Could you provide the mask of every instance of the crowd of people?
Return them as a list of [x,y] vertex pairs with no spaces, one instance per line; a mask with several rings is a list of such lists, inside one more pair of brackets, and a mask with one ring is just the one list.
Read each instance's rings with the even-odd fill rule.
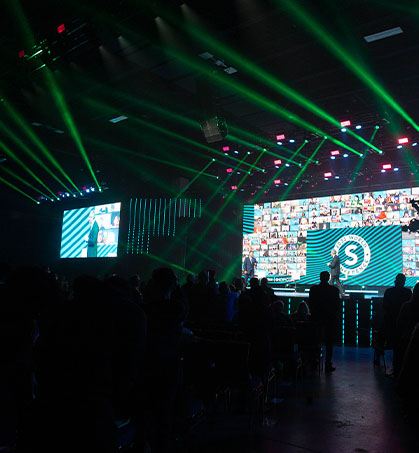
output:
[[[247,289],[244,278],[235,278],[232,283],[218,282],[215,271],[202,271],[196,276],[187,274],[185,283],[181,287],[174,272],[168,268],[155,269],[149,281],[143,283],[137,274],[127,279],[112,274],[102,279],[89,276],[78,276],[71,285],[47,269],[31,268],[10,269],[2,266],[0,278],[0,325],[2,368],[0,375],[0,446],[11,451],[42,451],[54,447],[59,451],[84,451],[115,452],[118,445],[116,430],[117,420],[129,419],[135,430],[132,446],[133,451],[167,452],[173,451],[176,430],[174,425],[178,389],[182,378],[180,358],[183,345],[193,337],[193,326],[208,323],[235,324],[250,345],[249,372],[263,382],[273,358],[273,334],[277,328],[292,328],[302,323],[312,323],[318,327],[319,338],[326,346],[326,372],[331,373],[336,369],[332,363],[334,331],[340,301],[338,288],[329,285],[329,272],[322,272],[319,284],[311,288],[308,303],[302,301],[293,315],[285,313],[284,302],[277,297],[264,279],[251,278]],[[386,291],[384,302],[387,337],[395,347],[395,366],[404,390],[410,385],[414,386],[418,368],[412,360],[417,358],[419,331],[419,285],[415,287],[412,296],[398,275],[395,288]]]

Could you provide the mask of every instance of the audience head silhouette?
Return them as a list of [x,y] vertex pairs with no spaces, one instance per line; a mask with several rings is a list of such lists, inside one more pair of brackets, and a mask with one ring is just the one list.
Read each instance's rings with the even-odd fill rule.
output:
[[400,273],[396,275],[395,282],[395,286],[398,287],[404,287],[406,280],[406,278],[404,274]]
[[328,271],[324,271],[320,273],[320,279],[321,283],[325,283],[329,281],[330,279],[330,275]]
[[250,279],[250,286],[251,288],[255,288],[259,287],[259,281],[256,277]]

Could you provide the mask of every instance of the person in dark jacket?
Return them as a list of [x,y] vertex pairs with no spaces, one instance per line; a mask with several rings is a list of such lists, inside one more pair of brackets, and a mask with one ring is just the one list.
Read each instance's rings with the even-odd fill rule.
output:
[[334,334],[336,326],[336,317],[340,301],[339,295],[339,291],[336,287],[329,285],[330,274],[326,271],[320,273],[320,284],[314,286],[310,289],[309,298],[309,306],[311,313],[311,320],[319,326],[326,348],[326,363],[325,368],[326,372],[331,372],[335,370],[335,368],[332,364]]

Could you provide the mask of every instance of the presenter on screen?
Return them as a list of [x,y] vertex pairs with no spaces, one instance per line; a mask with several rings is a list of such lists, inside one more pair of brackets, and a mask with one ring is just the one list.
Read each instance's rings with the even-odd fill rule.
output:
[[257,262],[253,255],[253,251],[250,251],[248,256],[245,258],[243,268],[243,272],[245,276],[246,282],[246,283],[252,278],[254,278],[255,272],[255,267],[257,263]]
[[98,224],[95,218],[95,213],[92,209],[89,214],[89,218],[90,230],[88,235],[86,235],[85,239],[87,242],[87,257],[97,257],[97,242],[99,230]]
[[337,288],[338,288],[341,295],[342,297],[344,294],[344,290],[339,278],[340,274],[340,259],[335,250],[332,250],[331,253],[332,258],[332,262],[327,264],[330,269],[330,284],[335,286],[335,283]]

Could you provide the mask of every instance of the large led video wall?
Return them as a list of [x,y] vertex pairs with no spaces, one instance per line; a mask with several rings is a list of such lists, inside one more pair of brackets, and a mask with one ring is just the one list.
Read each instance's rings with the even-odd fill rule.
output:
[[407,225],[416,214],[410,202],[411,198],[417,198],[419,194],[419,187],[381,191],[273,202],[244,206],[243,244],[243,259],[252,250],[257,261],[256,274],[259,278],[266,276],[272,282],[294,281],[303,284],[312,284],[318,282],[320,271],[329,270],[328,264],[331,260],[330,252],[333,248],[338,252],[341,262],[341,280],[348,285],[366,285],[387,286],[393,284],[396,273],[403,272],[408,278],[408,283],[414,284],[419,276],[419,233],[402,232],[402,226]]
[[120,218],[121,202],[88,207],[64,211],[63,218],[60,258],[92,258],[113,257],[117,257]]

